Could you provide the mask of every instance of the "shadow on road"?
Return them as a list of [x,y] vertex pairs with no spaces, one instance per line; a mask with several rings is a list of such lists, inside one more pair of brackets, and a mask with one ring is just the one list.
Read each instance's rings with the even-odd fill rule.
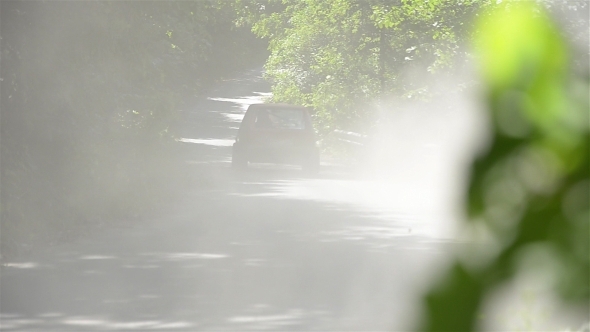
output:
[[269,93],[257,70],[212,90],[209,98],[201,98],[181,113],[181,119],[175,128],[186,162],[185,175],[189,190],[169,209],[133,228],[108,230],[89,238],[55,248],[24,261],[9,262],[2,267],[0,328],[4,331],[136,331],[253,330],[404,330],[416,313],[417,293],[438,267],[446,262],[443,247],[451,245],[420,231],[420,222],[403,208],[386,210],[363,204],[363,197],[370,197],[373,188],[355,178],[345,166],[323,162],[319,176],[305,176],[297,167],[257,164],[242,172],[236,172],[230,168],[231,144],[247,103],[260,102]]
[[[33,261],[17,262],[2,268],[2,330],[79,331],[118,330],[236,330],[259,329],[282,330],[345,330],[401,328],[412,314],[415,303],[414,290],[419,288],[430,268],[441,263],[441,256],[429,239],[414,235],[392,221],[366,216],[343,205],[283,198],[263,186],[248,190],[206,191],[186,197],[193,203],[188,207],[186,202],[167,219],[146,222],[142,229],[106,233],[92,239],[59,248]],[[238,186],[249,185],[241,181]]]

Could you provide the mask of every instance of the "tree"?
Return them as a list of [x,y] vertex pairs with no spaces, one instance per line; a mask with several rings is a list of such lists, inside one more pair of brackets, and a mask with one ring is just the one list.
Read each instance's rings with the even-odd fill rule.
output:
[[273,98],[277,101],[295,103],[313,107],[318,111],[317,122],[323,134],[339,127],[366,131],[374,108],[373,101],[385,95],[425,98],[429,95],[429,79],[415,80],[414,76],[431,76],[439,71],[452,70],[453,64],[464,58],[466,54],[463,44],[467,39],[470,21],[476,10],[487,2],[481,1],[465,1],[460,5],[446,1],[419,1],[343,0],[321,1],[316,0],[296,1],[285,0],[279,3],[275,1],[239,2],[248,12],[247,17],[257,35],[269,39],[271,54],[266,64],[267,76],[273,83]]

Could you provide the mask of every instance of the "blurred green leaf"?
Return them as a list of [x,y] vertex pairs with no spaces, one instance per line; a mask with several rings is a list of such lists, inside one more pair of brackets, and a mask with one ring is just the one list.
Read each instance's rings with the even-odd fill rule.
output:
[[476,323],[476,314],[480,305],[480,298],[484,289],[481,281],[479,277],[471,275],[462,265],[456,263],[447,274],[444,279],[437,284],[425,298],[425,306],[430,314],[421,330],[424,331],[451,331],[460,332],[473,330]]
[[[536,259],[552,267],[558,276],[555,290],[566,300],[588,307],[590,263],[589,161],[590,139],[588,117],[588,77],[578,78],[570,76],[569,57],[565,43],[544,9],[533,2],[509,2],[484,13],[477,26],[476,43],[489,110],[492,114],[493,136],[488,150],[473,162],[466,205],[470,219],[483,221],[501,246],[501,250],[495,258],[478,267],[478,275],[470,275],[457,269],[458,264],[443,278],[445,287],[435,285],[425,299],[427,331],[473,331],[477,309],[498,285],[515,276],[519,269],[529,266],[529,260]],[[456,305],[458,299],[473,306],[456,312],[448,308]],[[544,248],[551,255],[527,255],[532,248]],[[580,94],[569,88],[584,85],[586,93]],[[464,301],[467,290],[472,289],[471,297]],[[445,318],[448,314],[455,314],[455,319]]]

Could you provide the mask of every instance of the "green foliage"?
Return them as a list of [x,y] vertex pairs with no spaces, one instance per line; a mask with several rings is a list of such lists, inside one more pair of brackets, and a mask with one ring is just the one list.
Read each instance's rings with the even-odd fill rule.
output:
[[[468,194],[467,208],[471,219],[487,228],[499,245],[498,254],[491,259],[476,257],[480,264],[476,268],[459,260],[445,277],[445,281],[434,287],[425,300],[427,314],[422,330],[427,331],[469,331],[475,329],[477,310],[491,291],[501,283],[515,276],[520,269],[524,268],[533,255],[546,266],[553,267],[558,277],[554,288],[565,300],[587,305],[590,296],[589,195],[589,160],[590,140],[588,92],[588,78],[572,76],[568,64],[567,48],[557,29],[543,9],[531,3],[509,3],[483,15],[479,22],[476,42],[494,128],[492,141],[488,151],[474,162]],[[449,307],[470,308],[463,311],[449,312]],[[587,92],[581,95],[575,93],[580,87]],[[450,320],[447,314],[454,314],[455,320]]]
[[[459,264],[451,268],[446,277],[437,288],[430,292],[425,300],[425,305],[430,315],[430,325],[425,329],[431,331],[470,331],[474,323],[483,289],[482,280],[472,274]],[[449,299],[454,299],[450,303]]]
[[465,57],[465,51],[462,47],[468,35],[470,21],[476,10],[487,3],[483,1],[464,1],[460,4],[448,1],[409,1],[355,0],[255,1],[241,0],[238,5],[247,13],[242,23],[252,25],[252,29],[258,36],[269,39],[271,54],[266,64],[267,76],[273,83],[273,100],[312,106],[318,111],[316,119],[322,133],[338,128],[361,130],[369,124],[374,107],[372,102],[385,95],[413,97],[420,96],[426,98],[435,73],[452,69],[453,63]]

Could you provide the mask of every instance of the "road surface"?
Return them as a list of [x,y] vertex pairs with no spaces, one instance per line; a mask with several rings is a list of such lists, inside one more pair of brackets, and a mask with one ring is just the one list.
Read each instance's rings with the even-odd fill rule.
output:
[[[402,172],[388,177],[367,177],[353,172],[333,160],[324,159],[319,177],[304,177],[297,168],[259,164],[244,173],[233,173],[229,166],[233,138],[247,105],[260,102],[269,95],[269,87],[260,77],[260,71],[252,70],[235,79],[219,83],[206,97],[196,99],[180,113],[180,123],[175,129],[185,152],[189,178],[196,185],[168,210],[133,227],[105,230],[79,241],[54,247],[27,259],[4,263],[1,276],[1,330],[6,331],[108,331],[282,330],[407,330],[415,321],[423,289],[449,259],[448,250],[454,243],[449,237],[449,213],[431,190],[439,185],[435,175]],[[422,150],[428,156],[428,146]]]

